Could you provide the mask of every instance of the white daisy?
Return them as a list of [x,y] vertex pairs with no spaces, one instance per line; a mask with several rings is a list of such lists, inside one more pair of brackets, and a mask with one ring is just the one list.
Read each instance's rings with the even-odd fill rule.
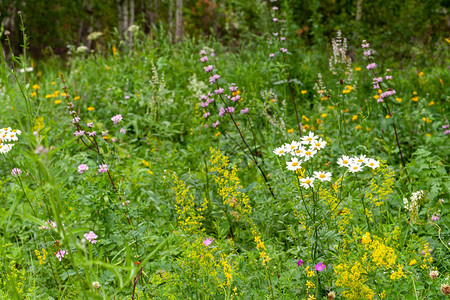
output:
[[306,152],[306,148],[304,146],[300,145],[298,148],[290,152],[291,154],[292,155],[302,157],[304,156],[304,152]]
[[356,162],[361,163],[365,163],[367,162],[369,158],[368,159],[365,155],[361,155],[358,157],[355,156],[354,159]]
[[300,185],[306,189],[308,189],[310,187],[314,187],[314,179],[315,181],[314,177],[304,177],[306,178],[301,178],[300,181]]
[[346,167],[350,165],[351,160],[348,156],[344,155],[342,157],[338,159],[337,164],[342,167]]
[[6,144],[0,143],[0,154],[5,154],[9,152],[12,148],[13,144]]
[[301,143],[296,141],[292,141],[292,143],[290,144],[285,144],[285,146],[284,146],[286,150],[286,151],[291,152],[296,150],[294,149],[297,149],[301,144]]
[[373,169],[374,169],[378,168],[380,164],[379,161],[376,160],[371,158],[368,158],[366,162],[365,161],[365,166],[369,167]]
[[326,173],[322,171],[318,172],[316,171],[315,170],[314,175],[315,178],[320,180],[321,181],[331,181],[331,174],[332,176],[331,172],[326,172]]
[[286,162],[287,166],[286,168],[289,170],[294,171],[301,168],[301,163],[302,163],[301,159],[300,162],[297,157],[293,157],[290,162]]
[[307,161],[314,156],[317,152],[317,150],[311,149],[309,150],[308,150],[303,153],[303,157],[306,163],[306,161]]
[[303,144],[311,144],[312,141],[316,141],[318,138],[318,136],[314,135],[314,133],[310,131],[308,135],[301,138],[302,141],[300,142]]
[[359,172],[363,170],[363,167],[361,163],[354,162],[356,163],[351,163],[348,167],[349,171],[352,173],[354,173]]
[[286,154],[286,150],[284,146],[280,147],[279,147],[273,150],[273,153],[279,156],[284,156]]
[[310,144],[313,149],[318,150],[323,149],[326,145],[328,143],[320,138],[319,140],[312,141],[311,144]]

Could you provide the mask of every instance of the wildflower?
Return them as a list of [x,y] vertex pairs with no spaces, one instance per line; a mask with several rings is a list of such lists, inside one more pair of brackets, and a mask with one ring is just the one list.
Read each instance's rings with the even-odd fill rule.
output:
[[220,75],[216,74],[215,74],[209,78],[210,85],[211,84],[212,84],[216,82],[220,77]]
[[307,177],[303,178],[300,178],[300,185],[306,189],[308,189],[310,187],[314,187],[314,182],[315,178],[311,177]]
[[220,88],[214,91],[214,92],[219,95],[223,93],[224,89],[222,88]]
[[62,101],[58,99],[59,100],[55,100],[54,103],[56,104],[60,104]]
[[303,90],[302,89],[301,94],[306,94],[308,92],[305,90]]
[[204,67],[205,72],[208,73],[212,71],[213,70],[213,66],[211,65],[206,66],[208,67]]
[[96,109],[93,107],[88,107],[87,109],[88,111],[92,111]]
[[240,111],[241,114],[245,114],[248,113],[248,109],[249,111],[248,107],[245,108]]
[[353,115],[352,117],[352,121],[354,121],[358,119],[358,115]]
[[203,244],[207,247],[211,245],[214,239],[215,238],[210,239],[212,238],[207,238],[207,239],[203,241]]
[[280,37],[281,42],[282,41],[285,41],[286,39],[286,37]]
[[316,172],[318,171],[314,171],[314,176],[317,180],[318,179],[323,182],[324,181],[331,181],[331,176],[332,176],[331,172],[326,172],[326,173],[322,171]]
[[317,154],[317,150],[312,149],[311,151],[311,149],[300,153],[300,157],[303,157],[305,161],[307,161],[311,158],[314,157],[315,154]]
[[114,125],[115,125],[122,121],[122,117],[119,113],[118,115],[112,117],[111,119],[114,123]]
[[371,159],[369,159],[365,162],[365,166],[372,168],[373,170],[379,167],[380,164],[379,161],[369,158]]
[[414,96],[416,97],[412,97],[411,100],[415,102],[416,102],[420,99],[419,98],[418,96]]
[[275,7],[271,7],[273,8],[271,9],[275,11],[279,9],[278,8],[277,6],[273,6]]
[[361,67],[356,67],[355,70],[357,71],[361,71]]
[[417,260],[416,259],[412,259],[409,264],[409,266],[411,266],[417,263]]
[[234,107],[229,107],[226,109],[228,113],[233,113],[235,109]]
[[367,41],[364,40],[361,46],[363,48],[368,48],[369,47],[369,43],[364,43]]
[[101,173],[106,173],[108,170],[108,166],[105,164],[101,164],[103,165],[99,165],[98,168],[98,172]]
[[57,260],[61,261],[63,257],[67,254],[69,253],[65,250],[61,250],[59,251],[54,255],[59,259]]
[[325,270],[326,266],[326,265],[321,262],[319,264],[315,265],[315,270],[319,272],[320,272],[324,270]]
[[100,289],[100,283],[96,281],[95,280],[92,284],[92,287],[95,289]]
[[270,53],[269,56],[271,58],[272,58],[276,55],[274,53]]
[[337,164],[342,167],[348,167],[350,163],[350,158],[348,156],[344,155],[342,157],[338,159]]
[[203,63],[207,61],[208,61],[208,57],[206,56],[204,56],[200,58],[200,61]]
[[85,164],[81,164],[78,166],[78,170],[79,174],[82,174],[89,169],[87,165]]
[[212,127],[216,128],[219,124],[219,120],[216,121],[216,122],[212,124]]
[[311,144],[312,142],[317,140],[319,138],[312,132],[308,132],[310,133],[306,136],[304,136],[301,138],[302,142],[300,143],[305,144]]
[[86,133],[91,137],[95,137],[96,135],[96,131],[94,131]]
[[436,270],[431,270],[429,274],[430,278],[433,279],[437,278],[439,276],[439,272]]
[[123,134],[127,133],[126,132],[126,129],[125,128],[121,128],[119,132]]
[[274,148],[273,153],[279,156],[284,156],[286,153],[286,149],[283,147],[279,147],[275,149]]
[[441,292],[445,295],[450,295],[450,287],[448,283],[444,284],[442,284],[441,287]]
[[297,264],[299,265],[297,266],[302,266],[303,262],[301,259],[299,260],[298,260]]
[[287,51],[287,49],[285,48],[280,48],[280,51],[284,53],[288,52]]
[[334,291],[330,291],[327,296],[328,300],[334,300],[336,297],[336,295]]
[[299,161],[297,157],[293,157],[290,162],[286,162],[287,166],[286,168],[289,170],[294,171],[298,170],[296,169],[301,169],[301,165],[302,161]]
[[206,55],[206,51],[202,49],[201,51],[200,49],[200,55]]
[[13,168],[11,171],[11,175],[13,176],[17,176],[22,174],[22,171],[18,168]]
[[97,240],[95,240],[99,237],[92,231],[91,231],[88,233],[84,234],[84,237],[92,244],[96,244],[97,242]]
[[273,22],[277,22],[278,20],[278,18],[273,18],[273,20],[272,18]]
[[434,221],[438,221],[440,219],[440,215],[437,213],[436,213],[432,215],[431,220]]
[[349,171],[352,173],[354,173],[362,171],[362,164],[357,162],[355,162],[351,163],[348,167]]
[[371,51],[369,50],[365,50],[367,51],[364,51],[363,55],[364,53],[364,56],[370,56],[371,55]]
[[365,69],[370,70],[375,69],[377,65],[375,64],[377,63],[371,63],[365,67],[367,68]]
[[386,81],[387,80],[389,80],[393,79],[392,75],[389,75],[385,76]]
[[203,114],[204,118],[208,118],[206,117],[210,116],[210,112],[207,112]]
[[73,118],[72,123],[74,124],[79,123],[80,119],[80,117],[75,116],[77,117]]

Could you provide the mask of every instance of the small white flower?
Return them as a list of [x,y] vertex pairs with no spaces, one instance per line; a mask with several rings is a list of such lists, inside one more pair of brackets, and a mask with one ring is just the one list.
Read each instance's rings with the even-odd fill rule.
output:
[[351,161],[351,160],[348,156],[344,155],[342,157],[338,159],[337,164],[342,167],[348,167]]
[[305,161],[307,161],[311,158],[314,157],[314,156],[317,152],[317,150],[309,149],[311,150],[308,150],[303,153],[303,157]]
[[0,154],[5,154],[9,152],[11,150],[13,146],[13,144],[6,144],[0,143]]
[[332,176],[331,172],[327,172],[319,171],[320,172],[315,171],[314,173],[314,177],[319,180],[323,182],[324,181],[331,181],[331,176]]
[[321,139],[318,140],[310,142],[312,143],[310,144],[313,149],[318,150],[325,148],[325,147],[327,143],[327,142]]
[[361,156],[357,157],[356,156],[353,158],[356,162],[361,163],[367,163],[369,159],[370,158],[368,158],[364,155],[359,155]]
[[307,151],[305,147],[301,145],[296,149],[291,151],[290,154],[296,156],[303,157],[305,152]]
[[100,283],[96,281],[95,280],[92,284],[92,287],[95,289],[100,289]]
[[290,144],[285,144],[285,146],[284,146],[287,152],[288,151],[290,152],[293,151],[298,148],[301,144],[301,143],[296,141],[292,141],[292,143]]
[[301,143],[304,144],[310,144],[313,142],[311,141],[316,141],[318,138],[318,136],[314,135],[314,133],[310,131],[308,135],[301,138]]
[[281,146],[283,147],[279,147],[275,149],[274,149],[273,153],[279,156],[284,156],[286,154],[286,150],[285,147]]
[[378,168],[380,164],[377,160],[370,158],[365,162],[365,166],[369,167],[373,169],[374,169]]
[[354,173],[359,172],[363,170],[362,164],[357,162],[353,162],[355,163],[352,163],[348,166],[349,172]]
[[304,177],[306,178],[301,178],[300,181],[300,185],[306,189],[308,189],[310,187],[314,187],[314,180],[316,180],[312,177]]
[[299,161],[297,157],[293,157],[290,162],[286,162],[287,166],[286,168],[289,170],[294,171],[301,168],[301,165],[302,161]]

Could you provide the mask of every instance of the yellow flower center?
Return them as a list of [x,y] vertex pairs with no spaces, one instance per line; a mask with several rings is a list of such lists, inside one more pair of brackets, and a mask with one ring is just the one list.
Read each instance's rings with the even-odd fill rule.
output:
[[320,174],[319,176],[320,178],[324,178],[327,177],[323,174]]
[[359,168],[356,166],[354,166],[353,169],[356,170]]
[[312,152],[308,151],[304,154],[309,155],[311,155],[311,153]]
[[346,164],[348,164],[348,162],[349,161],[345,160],[341,163]]
[[308,138],[305,140],[310,141],[312,140],[312,138]]
[[321,147],[321,143],[316,143],[315,146],[319,147],[320,145]]
[[294,167],[298,165],[298,163],[297,162],[293,162],[292,165],[293,167],[294,165]]
[[363,162],[363,160],[362,159],[358,159],[358,162]]
[[284,153],[284,150],[280,150],[279,153]]
[[310,181],[309,179],[304,182],[309,185],[311,183],[311,179]]

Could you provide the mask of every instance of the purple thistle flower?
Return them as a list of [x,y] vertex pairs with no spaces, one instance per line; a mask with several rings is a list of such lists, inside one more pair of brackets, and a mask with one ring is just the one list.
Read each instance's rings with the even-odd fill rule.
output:
[[321,262],[319,264],[315,265],[315,270],[319,272],[320,272],[326,269],[326,265]]
[[89,169],[87,165],[85,164],[81,164],[78,166],[78,170],[79,174],[82,174]]

